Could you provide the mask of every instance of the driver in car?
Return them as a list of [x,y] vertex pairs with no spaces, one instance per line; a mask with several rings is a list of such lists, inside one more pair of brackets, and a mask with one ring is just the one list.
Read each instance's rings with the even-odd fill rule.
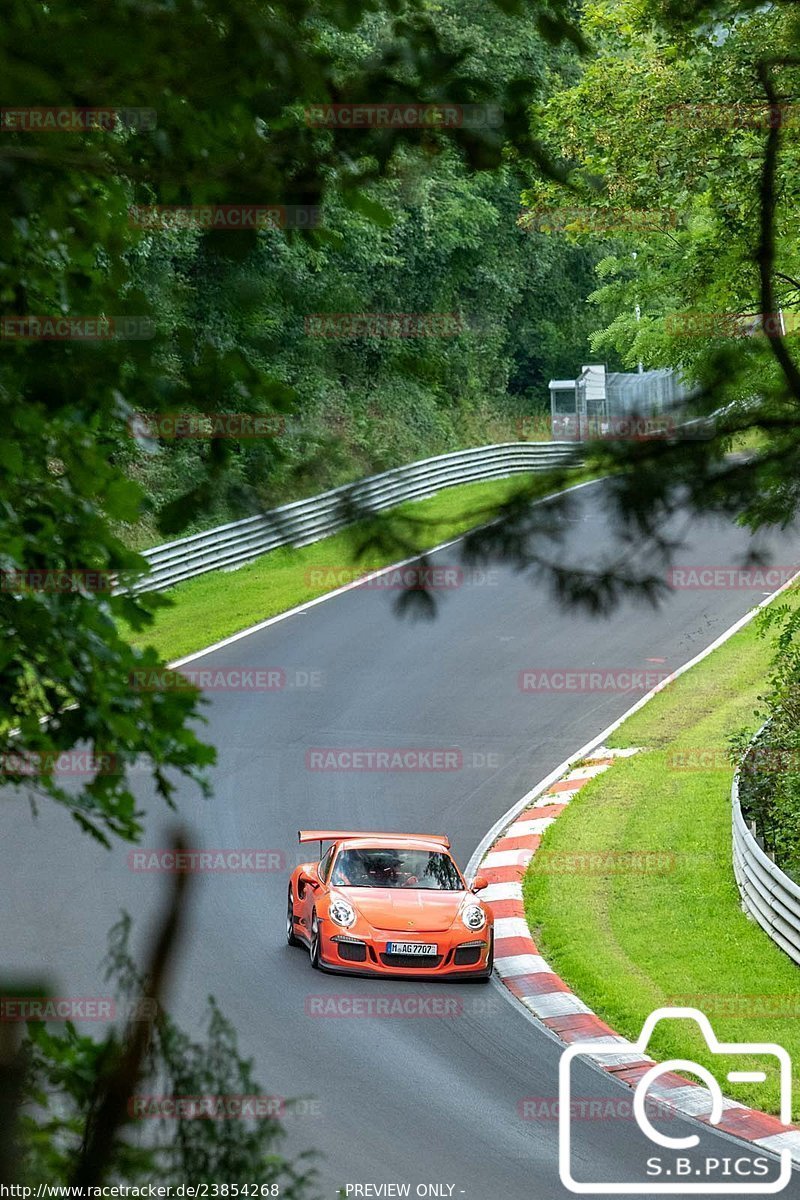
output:
[[418,882],[417,877],[403,870],[400,858],[395,854],[372,855],[367,865],[367,871],[373,886],[384,887],[414,886]]
[[398,855],[391,852],[362,854],[356,851],[351,851],[342,855],[336,867],[332,881],[335,886],[366,886],[388,888],[418,885],[418,877],[402,869],[402,864]]

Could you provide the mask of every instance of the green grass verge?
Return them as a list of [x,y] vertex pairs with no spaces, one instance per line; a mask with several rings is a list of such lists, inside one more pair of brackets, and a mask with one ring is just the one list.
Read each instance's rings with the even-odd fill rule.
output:
[[[795,1119],[800,1118],[800,969],[742,912],[731,864],[730,786],[734,769],[726,764],[727,735],[738,729],[759,727],[755,709],[770,654],[769,640],[759,637],[754,621],[628,719],[609,741],[615,747],[644,747],[642,753],[614,764],[607,772],[588,783],[548,830],[538,856],[533,859],[523,885],[527,916],[541,952],[578,995],[618,1032],[632,1039],[639,1036],[644,1019],[660,1005],[682,1003],[705,1010],[720,1040],[778,1042],[789,1051],[795,1067]],[[777,1072],[768,1069],[768,1084],[727,1085],[724,1075],[737,1064],[707,1053],[693,1023],[669,1022],[657,1026],[650,1054],[656,1059],[685,1058],[708,1066],[733,1098],[774,1114],[779,1110]],[[576,853],[609,850],[627,852],[657,851],[674,856],[651,870],[618,867],[617,873],[593,874],[578,860],[570,873],[557,873]],[[672,757],[696,752],[717,751],[717,763],[710,769],[677,768]]]
[[[354,553],[361,531],[357,526],[302,549],[280,548],[232,572],[211,572],[169,589],[172,606],[159,611],[155,623],[145,632],[135,633],[126,627],[124,633],[134,646],[152,645],[165,660],[175,660],[333,589],[338,584],[330,572],[321,580],[311,574],[313,568],[327,567],[341,571],[340,583],[358,574],[395,562],[399,555],[373,552],[355,562]],[[487,512],[519,490],[523,482],[518,476],[506,479],[469,484],[446,489],[430,498],[397,507],[393,515],[420,521],[420,528],[411,532],[415,553],[455,537],[485,520]],[[581,471],[574,472],[575,483],[586,477]]]

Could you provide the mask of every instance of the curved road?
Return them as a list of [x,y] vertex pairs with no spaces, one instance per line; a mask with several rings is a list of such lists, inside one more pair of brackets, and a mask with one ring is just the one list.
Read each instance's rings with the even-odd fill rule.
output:
[[[183,787],[179,808],[205,847],[262,847],[284,852],[287,870],[265,875],[205,875],[196,890],[189,940],[179,965],[171,1006],[182,1025],[193,1026],[210,991],[239,1030],[241,1048],[256,1059],[256,1078],[272,1093],[308,1099],[287,1122],[290,1149],[312,1146],[321,1151],[320,1193],[328,1198],[349,1183],[351,1195],[381,1195],[352,1185],[441,1185],[440,1194],[477,1200],[547,1200],[568,1195],[557,1177],[557,1122],[522,1120],[518,1108],[525,1097],[556,1100],[559,1045],[524,1016],[497,986],[418,984],[342,978],[310,972],[306,954],[283,944],[284,900],[288,869],[298,860],[297,827],[316,826],[448,831],[462,866],[495,820],[552,768],[628,708],[641,693],[522,694],[517,675],[523,668],[674,668],[689,660],[763,596],[763,591],[678,591],[658,611],[626,603],[605,621],[561,611],[546,586],[495,566],[443,596],[435,622],[397,619],[391,592],[364,588],[350,590],[195,659],[193,667],[283,668],[288,684],[278,692],[210,692],[209,731],[220,752],[211,802]],[[34,824],[18,797],[0,812],[0,855],[4,884],[0,963],[20,973],[37,972],[46,961],[61,995],[106,994],[98,969],[108,928],[120,906],[130,910],[141,933],[158,907],[164,879],[127,869],[128,846],[104,852],[48,803]],[[578,1127],[576,1170],[584,1179],[636,1179],[649,1152],[632,1121],[584,1121]],[[313,748],[389,748],[461,748],[462,769],[406,773],[309,770],[306,755]],[[308,1015],[309,996],[380,997],[399,995],[450,1001],[451,1016],[325,1018]],[[564,560],[585,563],[610,542],[600,482],[578,492]],[[718,522],[696,523],[677,564],[728,565],[742,560],[746,534]],[[613,1080],[585,1066],[577,1074],[573,1092],[582,1098],[629,1098]],[[139,795],[149,814],[144,846],[161,846],[169,815],[143,781]],[[737,1156],[742,1149],[728,1137],[704,1133],[702,1147],[714,1156]],[[773,542],[775,564],[800,563],[797,535]],[[443,550],[436,561],[453,565],[457,551]],[[672,1134],[694,1132],[682,1121],[672,1120]],[[795,1178],[784,1195],[800,1196]]]

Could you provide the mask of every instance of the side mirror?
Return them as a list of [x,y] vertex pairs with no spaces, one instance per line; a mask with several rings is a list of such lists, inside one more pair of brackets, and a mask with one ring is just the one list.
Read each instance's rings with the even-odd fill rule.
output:
[[481,891],[489,886],[489,881],[485,875],[481,874],[477,874],[473,880],[471,890],[475,892]]
[[311,874],[305,871],[301,871],[299,878],[299,882],[301,886],[309,886],[313,889],[317,889],[320,885],[320,882],[316,874]]

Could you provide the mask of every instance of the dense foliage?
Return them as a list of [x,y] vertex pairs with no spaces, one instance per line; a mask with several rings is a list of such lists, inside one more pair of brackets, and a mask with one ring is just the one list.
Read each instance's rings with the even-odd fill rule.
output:
[[[314,492],[389,467],[445,451],[518,436],[520,418],[546,409],[550,377],[571,375],[586,355],[595,314],[584,307],[596,256],[590,249],[560,243],[517,225],[522,181],[515,150],[507,145],[502,166],[477,173],[451,140],[427,138],[398,148],[359,206],[332,189],[324,195],[320,226],[308,239],[267,232],[239,259],[226,254],[222,240],[154,233],[137,246],[133,274],[160,312],[160,326],[172,339],[167,365],[181,361],[176,332],[190,325],[199,341],[226,352],[243,352],[264,380],[270,378],[292,407],[271,438],[238,441],[192,529]],[[575,57],[545,46],[534,23],[499,13],[479,0],[446,0],[430,12],[442,50],[458,59],[457,78],[490,77],[499,92],[522,79],[532,95],[545,86],[548,64],[567,72]],[[135,528],[122,526],[125,540],[147,545],[173,529],[170,501],[183,494],[209,454],[201,439],[133,444],[115,452],[146,493],[147,513]],[[315,314],[454,314],[442,336],[384,337],[376,333],[345,337],[316,335]],[[392,19],[386,11],[366,17],[350,35],[325,28],[338,79],[363,70],[391,43]],[[190,406],[201,411],[208,406],[201,391]]]
[[[795,222],[798,194],[798,12],[795,5],[664,5],[647,0],[601,1],[585,6],[582,29],[594,46],[578,79],[556,87],[537,113],[544,142],[561,164],[568,189],[537,176],[524,195],[534,223],[558,230],[551,236],[571,244],[607,247],[597,266],[597,287],[590,298],[602,318],[590,342],[599,360],[616,350],[629,368],[639,362],[678,369],[694,387],[697,412],[717,412],[717,436],[710,440],[601,447],[594,462],[617,469],[612,503],[621,528],[637,538],[658,537],[667,515],[686,500],[695,512],[720,511],[760,531],[794,521],[800,500],[800,442],[797,418],[800,390],[796,337],[800,323],[800,267]],[[768,626],[779,631],[772,671],[758,716],[770,722],[743,768],[743,796],[747,812],[783,866],[800,871],[798,737],[799,660],[796,647],[800,621],[793,605],[775,608]],[[658,590],[656,579],[638,579],[612,564],[605,578],[571,586],[574,595],[611,602],[627,587]],[[744,444],[747,452],[725,457],[730,448]],[[737,738],[736,751],[741,754],[747,739]],[[672,547],[661,542],[667,561]]]
[[644,0],[587,4],[582,25],[594,47],[577,82],[557,88],[537,112],[544,141],[561,166],[570,190],[537,176],[524,195],[538,225],[552,209],[565,217],[559,240],[607,248],[597,267],[598,286],[590,299],[598,306],[598,328],[590,340],[599,359],[618,351],[627,366],[675,367],[698,389],[698,407],[706,411],[732,405],[720,430],[760,429],[769,437],[769,449],[747,471],[724,471],[719,488],[707,486],[718,446],[699,458],[682,447],[666,464],[665,479],[689,478],[696,507],[711,503],[745,515],[752,524],[786,519],[797,503],[794,410],[800,398],[800,383],[792,353],[800,291],[794,219],[800,176],[797,169],[798,15],[793,5],[751,7],[734,4],[715,6],[713,25],[699,20],[697,6],[667,8]]
[[759,619],[762,637],[775,632],[773,657],[764,694],[760,696],[756,716],[763,724],[752,742],[748,731],[739,731],[731,740],[732,758],[740,770],[740,798],[745,819],[755,824],[756,832],[781,868],[800,882],[800,652],[798,645],[800,630],[800,614],[794,604],[785,602],[771,606]]
[[[201,1040],[186,1033],[165,1010],[146,997],[147,984],[133,961],[129,948],[131,921],[125,913],[110,932],[106,974],[116,994],[117,1022],[100,1042],[79,1032],[69,1020],[59,1032],[40,1023],[30,1022],[27,1054],[20,1092],[19,1151],[29,1186],[73,1182],[79,1173],[105,1084],[124,1052],[127,1024],[148,1020],[151,1030],[135,1093],[128,1098],[125,1121],[104,1166],[104,1175],[135,1181],[136,1186],[223,1181],[231,1184],[258,1183],[294,1200],[309,1196],[314,1173],[308,1155],[293,1166],[278,1152],[283,1135],[280,1119],[293,1101],[267,1095],[252,1074],[252,1064],[240,1056],[235,1031],[210,996],[204,1016],[205,1037]],[[240,1100],[261,1114],[250,1119],[233,1119],[224,1113]],[[172,1103],[178,1098],[187,1098],[182,1110]]]
[[[514,227],[517,183],[503,146],[529,147],[527,106],[544,73],[538,18],[553,36],[555,17],[528,3],[467,6],[476,19],[472,30],[453,0],[435,11],[422,1],[330,0],[326,3],[122,3],[53,5],[15,0],[4,14],[0,69],[15,104],[85,107],[112,96],[140,114],[123,125],[65,133],[7,124],[0,149],[0,206],[7,235],[0,267],[0,297],[11,322],[44,315],[128,317],[156,336],[53,340],[6,337],[0,375],[1,570],[0,749],[7,781],[57,798],[94,835],[135,837],[140,821],[125,776],[140,755],[153,764],[158,792],[169,800],[177,769],[197,779],[212,756],[186,722],[196,703],[194,695],[135,691],[128,682],[154,656],[133,651],[116,630],[120,617],[134,630],[146,629],[160,598],[109,591],[108,576],[125,583],[143,564],[128,548],[395,462],[513,430],[512,419],[554,366],[565,370],[568,354],[558,323],[579,341],[586,328],[575,316],[588,280],[588,253],[547,247]],[[399,103],[489,105],[503,120],[456,123],[452,128],[320,127],[305,117],[310,103],[363,101],[366,96]],[[427,311],[463,314],[463,332],[453,337],[338,340],[307,337],[304,320],[316,311]],[[140,412],[264,414],[286,430],[283,436],[162,441],[141,433]],[[323,216],[310,230],[153,229],[143,217],[153,206],[278,205],[279,225]],[[71,782],[55,769],[59,755],[83,742],[104,768]],[[78,571],[62,591],[30,581],[29,571]],[[80,572],[106,572],[99,587]]]

